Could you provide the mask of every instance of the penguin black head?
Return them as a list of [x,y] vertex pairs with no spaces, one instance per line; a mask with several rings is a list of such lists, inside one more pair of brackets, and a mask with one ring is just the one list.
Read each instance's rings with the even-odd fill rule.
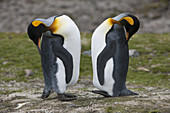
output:
[[125,26],[125,27],[127,34],[126,40],[128,41],[138,30],[140,26],[140,23],[137,17],[131,14],[127,13],[123,13],[119,15],[114,18],[112,19],[114,19],[120,23],[121,25]]
[[[74,30],[72,26],[75,26],[75,24],[71,19],[71,18],[65,15],[60,15],[62,16],[54,16],[47,19],[38,18],[31,22],[27,29],[27,32],[31,40],[35,43],[38,48],[39,52],[40,52],[41,37],[44,32],[45,34],[49,36],[47,37],[58,35],[60,35],[64,37],[70,37],[70,36],[74,37],[73,35],[79,33],[79,31],[77,27],[76,26]],[[71,33],[72,35],[70,35]],[[47,32],[48,31],[50,32]]]
[[33,20],[35,21],[31,22],[27,29],[27,32],[31,40],[37,45],[38,49],[40,49],[40,42],[42,33],[46,31],[47,30],[47,26],[42,22],[38,20]]

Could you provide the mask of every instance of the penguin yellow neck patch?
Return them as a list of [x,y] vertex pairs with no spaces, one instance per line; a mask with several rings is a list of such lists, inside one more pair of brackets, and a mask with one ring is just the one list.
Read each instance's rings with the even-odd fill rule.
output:
[[44,23],[38,20],[36,20],[32,22],[32,25],[35,27],[40,26],[38,25],[43,24],[47,27]]
[[131,25],[134,25],[134,20],[130,17],[125,17],[120,20],[120,21],[124,19],[125,20]]
[[57,23],[59,23],[57,18],[56,18],[48,29],[49,30],[53,33],[55,33],[57,31],[58,25]]
[[119,22],[111,18],[108,19],[110,25],[112,25],[116,23],[117,24],[121,24]]

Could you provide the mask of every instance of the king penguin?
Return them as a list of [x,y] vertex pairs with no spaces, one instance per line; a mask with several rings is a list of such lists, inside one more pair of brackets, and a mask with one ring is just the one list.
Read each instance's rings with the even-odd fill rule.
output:
[[129,61],[129,57],[128,42],[129,40],[132,36],[134,34],[138,31],[140,25],[139,21],[136,16],[133,15],[129,13],[123,13],[113,18],[109,18],[105,20],[102,24],[97,27],[92,36],[91,50],[92,54],[93,75],[93,83],[95,87],[99,89],[100,90],[95,90],[91,92],[102,95],[106,97],[129,96],[127,95],[137,95],[137,93],[135,93],[127,89],[125,83],[128,69]]
[[81,44],[80,33],[78,28],[71,18],[66,15],[63,15],[59,16],[54,16],[47,19],[38,18],[32,21],[29,25],[27,31],[30,38],[35,44],[37,47],[41,56],[41,61],[43,72],[44,79],[45,83],[45,87],[43,91],[43,93],[41,97],[43,99],[47,98],[53,91],[57,93],[59,98],[59,100],[64,101],[76,99],[76,95],[65,93],[67,87],[75,84],[77,81],[79,77],[80,56],[81,48]]

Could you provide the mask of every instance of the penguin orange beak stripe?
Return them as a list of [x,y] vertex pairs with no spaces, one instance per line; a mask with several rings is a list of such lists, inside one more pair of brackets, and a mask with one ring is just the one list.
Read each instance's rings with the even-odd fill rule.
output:
[[41,50],[41,38],[39,38],[38,41],[38,46]]
[[126,41],[129,39],[129,32],[127,32]]

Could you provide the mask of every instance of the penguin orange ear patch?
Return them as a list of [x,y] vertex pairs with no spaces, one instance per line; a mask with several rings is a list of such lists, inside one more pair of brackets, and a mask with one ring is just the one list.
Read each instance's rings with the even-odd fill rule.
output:
[[32,22],[32,25],[35,27],[40,26],[38,25],[43,24],[47,27],[44,23],[38,20],[36,20]]
[[130,25],[134,25],[134,20],[130,17],[125,17],[120,20],[121,21],[122,20],[126,20]]

